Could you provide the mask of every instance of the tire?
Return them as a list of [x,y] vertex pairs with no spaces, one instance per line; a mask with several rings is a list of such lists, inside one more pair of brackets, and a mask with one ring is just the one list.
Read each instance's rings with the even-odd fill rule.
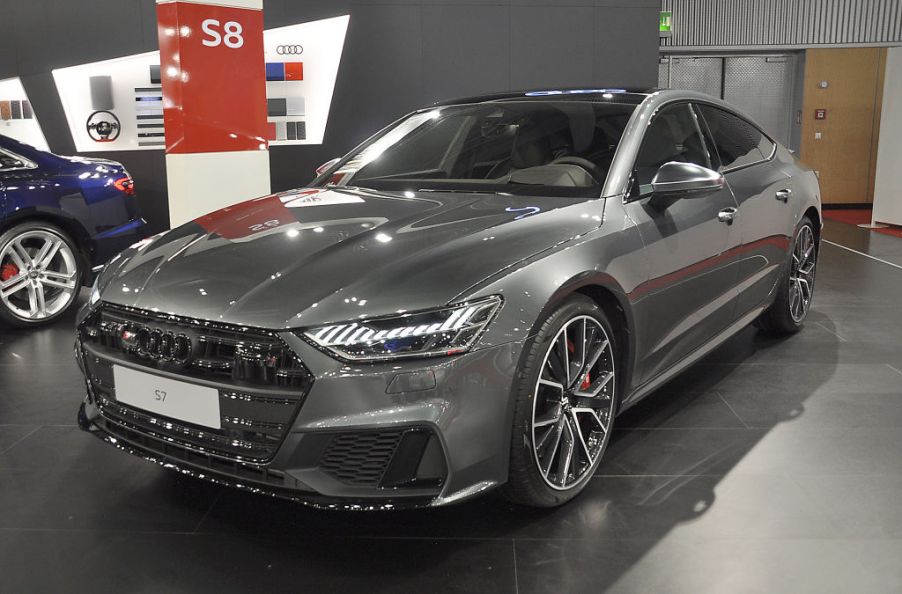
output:
[[49,223],[33,221],[16,225],[0,235],[0,322],[17,327],[25,327],[46,324],[65,314],[75,304],[84,276],[84,263],[76,244],[63,230]]
[[[609,441],[619,393],[618,352],[611,325],[604,313],[593,301],[583,296],[572,296],[547,317],[521,361],[521,367],[515,379],[516,397],[511,438],[509,480],[500,490],[501,495],[512,502],[533,507],[555,507],[568,502],[585,488],[597,468]],[[550,385],[564,375],[563,358],[571,370],[571,384],[565,389]],[[581,341],[582,331],[587,338]]]
[[[812,221],[807,216],[802,218],[794,234],[790,258],[786,265],[773,303],[754,323],[762,331],[780,335],[786,335],[798,332],[801,328],[809,311],[813,294],[819,248],[816,230]],[[803,257],[810,247],[809,257]],[[805,298],[807,285],[807,301]]]

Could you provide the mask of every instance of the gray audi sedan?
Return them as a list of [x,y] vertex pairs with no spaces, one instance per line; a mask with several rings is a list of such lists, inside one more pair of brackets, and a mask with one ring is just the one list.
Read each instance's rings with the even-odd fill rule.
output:
[[81,427],[124,451],[203,479],[325,507],[376,508],[451,504],[495,489],[512,501],[531,506],[558,506],[583,490],[603,457],[617,416],[750,323],[775,334],[798,331],[811,304],[821,226],[819,188],[815,174],[741,112],[719,100],[692,92],[580,89],[497,94],[438,104],[401,118],[341,158],[325,164],[309,187],[239,203],[137,244],[107,263],[78,319],[76,351],[88,392],[78,416]]

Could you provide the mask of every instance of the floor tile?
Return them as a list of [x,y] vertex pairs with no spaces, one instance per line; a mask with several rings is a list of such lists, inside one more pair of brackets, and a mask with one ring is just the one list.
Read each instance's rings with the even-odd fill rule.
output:
[[48,470],[60,469],[91,470],[110,468],[134,468],[148,466],[150,463],[121,451],[84,432],[75,425],[68,426],[44,426],[34,431],[0,455],[0,468],[14,468]]
[[763,430],[735,429],[627,429],[615,431],[607,451],[595,475],[668,475],[725,474],[735,467],[758,443],[767,433]]
[[702,363],[693,367],[664,387],[662,391],[681,392],[693,392],[703,390],[715,390],[726,396],[736,392],[756,392],[787,393],[811,395],[823,391],[857,393],[878,393],[897,394],[902,393],[902,375],[885,364],[873,363],[854,364],[821,362],[815,363],[712,365]]
[[744,427],[742,420],[733,412],[717,391],[675,394],[665,390],[659,390],[619,416],[616,421],[617,428],[740,428]]
[[9,592],[219,592],[290,592],[345,593],[359,591],[378,593],[417,593],[429,592],[513,594],[516,590],[513,546],[511,540],[483,542],[465,540],[313,539],[300,534],[295,542],[272,542],[252,534],[229,537],[218,535],[134,534],[88,532],[68,532],[0,531],[0,559],[4,559],[3,585]]
[[668,592],[673,594],[790,592],[800,593],[897,592],[902,586],[902,541],[809,539],[728,539],[702,542],[669,536],[659,540],[631,540],[585,543],[574,541],[516,541],[519,593],[566,592],[574,594],[603,592],[618,593]]
[[75,530],[163,531],[190,532],[196,528],[218,493],[218,488],[203,482],[181,477],[154,464],[134,467],[83,469],[0,469],[0,528],[55,530]]
[[723,397],[736,414],[750,427],[769,428],[781,423],[792,423],[794,427],[835,428],[897,428],[902,432],[902,393],[862,393],[842,391],[821,391],[813,395],[759,391],[754,391],[726,393]]
[[0,455],[31,434],[40,427],[36,425],[6,425],[0,424]]

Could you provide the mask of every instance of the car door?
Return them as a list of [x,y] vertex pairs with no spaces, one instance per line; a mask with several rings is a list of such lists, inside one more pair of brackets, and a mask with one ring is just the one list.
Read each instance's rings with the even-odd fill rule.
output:
[[728,111],[707,104],[696,104],[706,124],[721,161],[721,171],[734,195],[739,210],[735,219],[741,235],[742,245],[739,266],[737,318],[766,303],[778,279],[782,266],[786,262],[794,223],[792,219],[792,180],[785,171],[782,163],[774,157],[777,145],[751,123]]
[[6,204],[7,200],[6,195],[6,180],[7,176],[6,172],[10,167],[12,161],[8,159],[9,155],[0,148],[0,222],[6,214]]
[[738,228],[730,223],[737,206],[728,188],[684,198],[666,198],[650,193],[650,184],[659,167],[668,161],[691,162],[714,170],[719,165],[715,151],[705,141],[701,121],[689,103],[667,104],[655,114],[646,130],[634,168],[631,196],[623,207],[640,232],[650,272],[648,280],[637,288],[631,298],[641,309],[643,324],[638,330],[638,374],[642,383],[681,360],[731,324],[735,317],[736,284],[738,277],[736,254],[741,241]]

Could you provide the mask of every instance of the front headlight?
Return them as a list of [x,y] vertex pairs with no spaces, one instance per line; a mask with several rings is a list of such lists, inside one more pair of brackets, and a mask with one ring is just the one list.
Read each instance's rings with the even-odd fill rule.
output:
[[439,309],[354,322],[310,328],[298,333],[321,348],[343,359],[358,361],[372,361],[408,357],[428,357],[454,355],[469,351],[503,303],[500,297],[494,296],[488,298],[454,305]]

